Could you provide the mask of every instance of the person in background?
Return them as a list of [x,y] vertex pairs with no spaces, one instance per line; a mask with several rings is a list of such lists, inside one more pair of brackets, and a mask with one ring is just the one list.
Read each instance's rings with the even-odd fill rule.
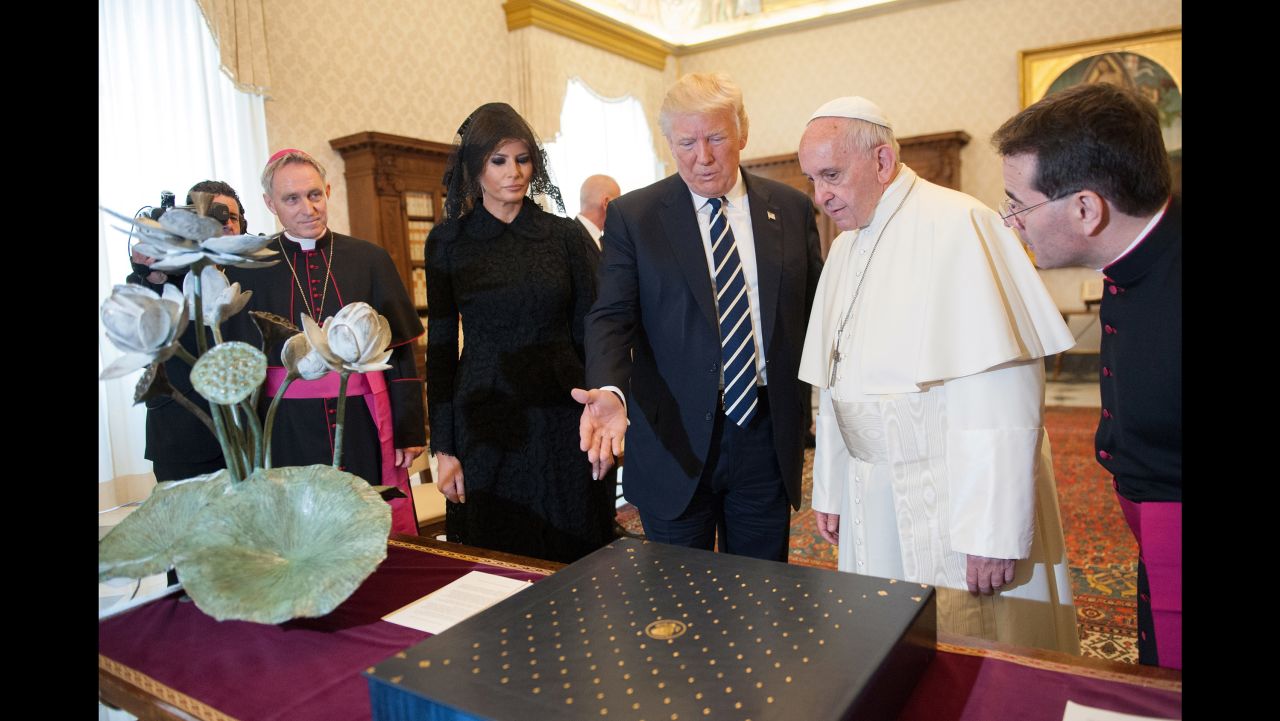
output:
[[[576,219],[587,232],[591,240],[588,248],[598,267],[602,254],[602,247],[601,243],[608,204],[622,194],[620,188],[612,177],[602,174],[589,176],[583,183],[580,190],[580,212]],[[615,467],[606,473],[603,480],[612,495],[604,500],[607,506],[606,512],[615,517],[618,497],[618,479],[619,467]],[[626,535],[626,530],[614,520],[614,532],[616,536]]]
[[[391,369],[350,375],[346,395],[342,468],[374,485],[396,486],[406,497],[391,500],[393,532],[418,535],[407,470],[426,442],[421,383],[413,357],[413,341],[423,333],[422,323],[387,251],[372,243],[333,232],[328,226],[327,203],[330,193],[323,166],[312,156],[295,148],[272,154],[261,175],[265,203],[284,228],[267,247],[280,252],[280,262],[266,269],[227,268],[227,279],[254,293],[247,307],[224,326],[225,338],[261,345],[264,339],[251,320],[250,311],[263,311],[282,316],[300,328],[303,313],[321,325],[346,305],[363,301],[388,320],[391,333]],[[273,465],[278,467],[333,463],[339,374],[332,372],[316,381],[295,380],[277,410],[271,444]],[[284,336],[263,347],[270,364],[260,403],[264,414],[286,374],[279,365]]]
[[622,194],[616,180],[607,175],[599,174],[588,177],[583,183],[580,190],[580,212],[576,219],[590,235],[597,261],[602,248],[601,241],[608,203]]
[[1139,663],[1181,669],[1182,305],[1182,198],[1171,195],[1172,175],[1155,105],[1132,90],[1103,82],[1073,87],[1048,96],[1003,123],[992,139],[1002,158],[1007,199],[1001,213],[1032,250],[1042,269],[1077,265],[1100,269],[1106,277],[1098,321],[1102,323],[1100,387],[1102,408],[1095,439],[1098,462],[1112,474],[1121,509],[1138,543],[1138,635]]
[[[549,179],[545,154],[526,121],[506,102],[479,106],[462,124],[443,179],[447,192],[444,219],[428,236],[425,252],[428,298],[427,387],[432,449],[438,464],[437,485],[446,498],[446,533],[449,541],[569,563],[612,540],[612,489],[592,478],[590,465],[577,449],[578,411],[569,390],[583,382],[583,319],[595,296],[595,262],[588,249],[591,243],[579,223],[542,211],[528,193],[551,195],[563,212],[559,191]],[[464,341],[459,354],[459,319]]]
[[[226,466],[215,433],[182,403],[171,396],[164,395],[147,400],[145,457],[152,462],[156,480],[161,482],[183,479],[214,472]],[[222,205],[226,212],[223,228],[223,235],[240,235],[248,232],[243,207],[235,190],[224,181],[204,180],[191,187],[186,198],[186,205],[193,205],[192,194],[201,192],[213,194],[212,202]],[[192,386],[190,380],[191,364],[183,358],[173,357],[163,363],[165,376],[172,389],[206,414],[210,413],[209,404]],[[168,282],[181,289],[187,273],[172,274],[148,268],[155,260],[141,254],[132,250],[134,271],[126,280],[160,293]],[[179,341],[192,356],[199,356],[196,341],[196,324],[190,323]]]

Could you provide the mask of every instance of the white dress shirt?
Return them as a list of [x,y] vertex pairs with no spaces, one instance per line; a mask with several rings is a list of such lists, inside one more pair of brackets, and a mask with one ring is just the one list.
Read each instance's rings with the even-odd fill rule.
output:
[[575,218],[585,227],[598,249],[602,249],[601,238],[604,231],[598,227],[589,219],[583,215],[579,214]]
[[[757,385],[767,385],[756,255],[750,214],[749,201],[744,181],[740,169],[735,185],[725,194],[726,202],[723,209],[735,240],[747,287],[756,352]],[[712,286],[715,290],[715,265],[710,236],[710,226],[712,209],[707,198],[689,190],[695,209]]]

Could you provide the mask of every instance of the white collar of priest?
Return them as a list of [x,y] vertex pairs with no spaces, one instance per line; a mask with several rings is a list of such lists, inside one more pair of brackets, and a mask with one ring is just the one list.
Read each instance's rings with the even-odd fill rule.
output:
[[1107,267],[1117,262],[1126,256],[1146,238],[1163,217],[1167,210],[1171,201],[1171,196],[1161,208],[1150,220],[1133,241],[1113,260],[1097,270],[1102,271]]
[[303,251],[309,252],[314,250],[317,244],[319,239],[324,237],[324,233],[318,238],[302,238],[294,236],[286,231],[282,234],[290,240],[298,244]]

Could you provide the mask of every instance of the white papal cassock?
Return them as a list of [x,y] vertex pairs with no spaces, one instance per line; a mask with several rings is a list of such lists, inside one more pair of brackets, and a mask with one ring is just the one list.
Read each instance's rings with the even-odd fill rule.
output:
[[[839,570],[937,585],[940,630],[1016,644],[1078,652],[1078,637],[1048,439],[1043,427],[1043,356],[1068,349],[1075,342],[1015,235],[993,211],[967,195],[929,183],[904,165],[881,199],[869,226],[836,237],[821,277],[805,343],[799,378],[821,388],[814,473],[813,509],[840,515]],[[1018,560],[1014,582],[993,596],[972,596],[966,589],[966,554]]]

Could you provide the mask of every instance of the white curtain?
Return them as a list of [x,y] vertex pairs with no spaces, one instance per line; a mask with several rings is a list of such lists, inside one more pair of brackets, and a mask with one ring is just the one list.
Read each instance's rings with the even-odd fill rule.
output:
[[593,174],[605,174],[614,178],[624,193],[650,184],[663,176],[663,167],[654,150],[652,133],[639,100],[634,97],[608,98],[600,96],[577,77],[569,79],[560,121],[560,130],[554,141],[545,143],[553,179],[561,190],[569,218],[577,215],[580,207],[579,191],[583,181]]
[[[251,232],[269,232],[275,227],[262,200],[257,178],[268,154],[263,98],[237,90],[231,79],[221,71],[217,47],[195,0],[99,0],[99,159],[98,204],[129,216],[145,205],[158,205],[161,190],[173,191],[181,205],[190,186],[205,178],[226,181],[239,192]],[[123,378],[101,383],[99,398],[99,483],[119,476],[149,472],[151,464],[143,458],[145,409],[131,403],[139,372]],[[108,296],[113,285],[123,283],[130,272],[126,235],[111,227],[121,224],[99,213],[99,301]],[[120,355],[98,326],[99,371]]]

